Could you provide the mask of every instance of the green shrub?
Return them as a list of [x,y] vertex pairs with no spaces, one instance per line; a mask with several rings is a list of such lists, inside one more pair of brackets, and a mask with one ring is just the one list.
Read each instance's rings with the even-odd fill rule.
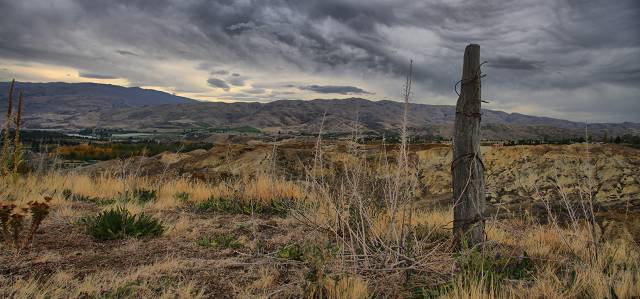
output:
[[155,190],[139,189],[135,189],[133,192],[133,198],[137,200],[138,202],[143,203],[151,202],[157,200],[157,191]]
[[109,205],[114,203],[117,201],[114,199],[108,199],[95,197],[91,197],[83,195],[73,193],[70,189],[64,189],[62,192],[62,196],[67,200],[93,203],[97,205],[102,206]]
[[279,258],[286,259],[290,259],[295,260],[302,261],[304,254],[304,247],[296,243],[289,243],[291,244],[287,244],[278,250],[277,255]]
[[116,199],[120,202],[124,203],[129,202],[135,203],[141,205],[151,202],[157,201],[157,190],[152,190],[140,188],[136,188],[136,189],[122,193],[119,193]]
[[238,242],[237,237],[230,235],[216,235],[212,237],[204,237],[200,239],[196,240],[196,244],[206,247],[225,248],[237,249],[242,247],[242,244]]
[[82,218],[81,223],[85,225],[88,233],[98,240],[106,240],[121,239],[129,237],[138,238],[159,236],[165,231],[160,221],[150,216],[143,213],[138,215],[132,215],[126,208],[116,208],[110,210],[104,211],[96,216]]
[[196,205],[196,210],[200,212],[229,212],[234,209],[234,199],[218,198],[211,197],[205,201],[201,202]]
[[499,253],[482,255],[484,254],[478,250],[473,250],[458,257],[458,264],[461,272],[466,273],[468,277],[475,275],[483,275],[476,278],[480,279],[483,278],[488,281],[492,281],[498,283],[504,280],[517,280],[524,279],[531,276],[535,265],[525,251],[522,256],[515,257],[503,256]]
[[195,208],[199,212],[216,212],[220,213],[243,214],[247,215],[258,214],[281,215],[285,215],[294,201],[290,199],[280,199],[274,200],[268,203],[258,202],[248,202],[235,198],[211,197],[205,201],[198,203]]
[[[155,190],[151,190],[139,188],[140,189],[134,189],[130,194],[130,196],[126,196],[126,198],[139,204],[144,204],[150,202],[156,201],[157,199],[157,191]],[[126,194],[129,195],[129,193]]]
[[62,192],[62,196],[67,200],[71,199],[72,195],[73,195],[72,190],[68,189],[64,189]]
[[126,142],[102,144],[97,143],[89,144],[81,144],[61,146],[57,147],[56,151],[63,159],[72,160],[81,160],[85,161],[92,160],[102,160],[123,159],[135,156],[153,156],[166,151],[175,152],[189,152],[198,149],[202,149],[209,150],[214,146],[209,143],[176,142],[168,143],[158,143],[150,141],[144,141],[142,142]]
[[[499,253],[483,253],[479,250],[473,249],[458,255],[456,259],[456,264],[458,268],[456,275],[462,279],[465,285],[475,281],[485,280],[486,292],[490,288],[494,290],[499,290],[505,283],[505,281],[520,281],[532,278],[535,270],[535,265],[525,251],[522,256],[503,256]],[[412,290],[414,298],[439,298],[451,292],[455,287],[452,281],[426,288],[424,287],[417,287]]]
[[190,199],[190,194],[187,192],[178,192],[174,194],[174,198],[179,201],[182,202],[188,202]]

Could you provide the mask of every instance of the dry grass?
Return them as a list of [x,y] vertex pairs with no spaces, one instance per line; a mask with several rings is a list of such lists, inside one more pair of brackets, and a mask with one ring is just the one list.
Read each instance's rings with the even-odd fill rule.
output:
[[255,176],[245,176],[240,179],[212,184],[206,182],[184,178],[160,181],[154,178],[129,176],[121,177],[114,175],[101,175],[95,178],[85,174],[71,174],[55,172],[42,176],[27,176],[19,177],[13,181],[6,181],[4,177],[2,182],[4,186],[0,196],[12,198],[14,202],[20,203],[29,201],[47,195],[54,197],[54,203],[64,205],[63,190],[69,190],[74,194],[90,198],[113,199],[133,190],[140,189],[157,191],[157,199],[147,207],[153,210],[167,210],[177,207],[182,204],[176,197],[180,193],[188,194],[189,200],[195,202],[204,201],[212,197],[219,198],[236,198],[243,200],[268,203],[274,200],[285,198],[303,200],[306,196],[303,190],[299,185],[281,178],[273,178],[264,174],[259,174]]
[[[0,297],[31,298],[56,298],[134,294],[138,297],[184,298],[221,296],[253,298],[302,297],[322,294],[330,298],[409,297],[417,288],[441,298],[603,298],[615,293],[618,298],[640,297],[640,249],[628,227],[593,227],[590,222],[578,219],[574,222],[540,224],[540,215],[514,214],[488,221],[486,233],[488,241],[476,257],[472,249],[457,255],[450,250],[452,208],[433,205],[425,194],[396,167],[372,160],[356,152],[342,155],[323,166],[323,180],[288,180],[263,172],[214,183],[188,178],[157,178],[128,175],[101,175],[94,177],[83,174],[55,172],[2,179],[0,196],[20,204],[46,195],[53,196],[52,211],[32,249],[24,258],[0,249],[0,258],[10,275],[0,275]],[[155,240],[98,243],[86,236],[74,223],[80,218],[115,205],[123,206],[135,213],[144,211],[162,219],[168,229],[165,235]],[[534,170],[534,163],[523,161],[523,171],[507,183],[531,201],[572,200],[567,194],[586,191],[584,187],[576,186],[576,180],[585,176],[559,174],[554,180],[553,192],[543,191],[550,177]],[[287,198],[305,203],[288,216],[199,214],[189,207],[213,197],[267,203]],[[156,190],[158,199],[145,203],[131,201],[102,205],[63,198],[64,189],[89,198],[115,198],[134,189]],[[433,167],[436,173],[447,156],[446,148],[418,153],[415,167]],[[198,239],[221,234],[237,240],[241,247],[211,249],[196,244]],[[621,180],[621,186],[630,186],[629,174],[621,175],[599,161],[594,171],[599,181]],[[537,154],[527,148],[507,151],[505,159],[529,159],[536,155],[555,157],[554,147]],[[283,247],[291,244],[303,244],[301,257],[295,260],[278,257]],[[500,263],[526,270],[521,276],[510,276]],[[549,166],[578,172],[586,170],[568,163]],[[496,160],[494,168],[506,167],[497,155],[488,154],[488,160]],[[480,268],[462,268],[470,260]],[[622,172],[626,171],[628,157],[622,158]],[[525,256],[530,262],[526,267],[518,263]],[[114,264],[94,264],[102,259]],[[81,264],[95,263],[87,270]],[[492,263],[501,265],[496,270]],[[596,190],[607,189],[598,185]]]
[[198,288],[194,282],[177,280],[176,282],[167,284],[161,281],[167,281],[165,278],[177,275],[181,269],[189,266],[170,260],[158,262],[148,266],[141,267],[133,271],[123,273],[109,270],[105,270],[82,278],[78,278],[68,272],[62,271],[55,273],[52,277],[45,281],[32,278],[30,279],[0,277],[3,286],[0,290],[1,297],[22,298],[70,298],[93,297],[112,297],[117,298],[134,296],[140,298],[158,297],[163,298],[203,298],[203,291]]
[[370,296],[367,283],[362,278],[354,276],[349,276],[345,275],[334,279],[328,278],[324,280],[324,289],[326,290],[328,298],[345,299],[364,299]]

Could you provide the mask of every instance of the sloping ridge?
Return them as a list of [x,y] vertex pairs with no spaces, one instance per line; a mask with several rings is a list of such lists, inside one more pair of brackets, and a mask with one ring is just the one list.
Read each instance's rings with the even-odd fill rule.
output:
[[[42,83],[16,82],[15,89],[23,92],[25,97],[32,98],[52,97],[56,99],[71,98],[89,98],[94,97],[109,101],[118,102],[128,106],[151,106],[167,104],[193,103],[195,100],[190,99],[151,89],[145,89],[138,87],[126,87],[108,84],[88,83],[66,83],[60,82]],[[6,104],[10,82],[0,82],[0,98]]]
[[[400,127],[403,110],[403,103],[388,100],[372,101],[359,98],[302,100],[280,100],[266,103],[246,102],[227,103],[217,102],[202,102],[154,90],[93,83],[19,83],[16,88],[25,92],[25,128],[53,128],[70,130],[91,127],[102,127],[135,129],[171,128],[169,129],[249,126],[272,131],[317,132],[326,112],[325,132],[347,132],[353,130],[356,119],[362,130],[383,133],[397,133]],[[552,139],[581,136],[585,134],[585,124],[559,119],[482,109],[483,137],[489,139],[544,138]],[[456,107],[444,105],[410,104],[408,124],[414,135],[451,136]],[[607,134],[611,136],[628,134],[640,135],[640,124],[634,123],[589,124],[589,132],[595,136]],[[9,82],[2,82],[0,86],[0,111],[5,110]]]

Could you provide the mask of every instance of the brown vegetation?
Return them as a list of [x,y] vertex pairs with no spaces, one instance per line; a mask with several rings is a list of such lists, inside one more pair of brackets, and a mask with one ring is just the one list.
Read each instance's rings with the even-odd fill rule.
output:
[[[632,221],[638,216],[638,150],[616,146],[590,146],[588,155],[584,146],[529,146],[485,148],[492,218],[487,220],[487,240],[482,246],[454,253],[451,248],[452,211],[446,186],[451,181],[446,174],[450,160],[449,147],[409,147],[407,167],[397,167],[398,147],[319,142],[323,163],[312,163],[318,146],[295,144],[217,147],[208,152],[180,155],[167,160],[166,155],[116,163],[109,162],[80,171],[35,174],[2,179],[2,202],[23,206],[34,199],[50,196],[51,212],[36,231],[32,244],[17,255],[5,245],[0,246],[0,296],[21,298],[44,297],[243,297],[297,297],[366,298],[373,296],[467,298],[488,297],[567,298],[608,297],[628,298],[640,295],[638,224]],[[168,230],[156,238],[97,241],[87,234],[78,220],[115,207],[124,207],[134,214],[145,213],[161,220]],[[597,224],[585,221],[581,204],[590,202],[580,195],[593,194]],[[266,213],[271,204],[284,209],[284,213]],[[144,168],[152,160],[156,168]]]

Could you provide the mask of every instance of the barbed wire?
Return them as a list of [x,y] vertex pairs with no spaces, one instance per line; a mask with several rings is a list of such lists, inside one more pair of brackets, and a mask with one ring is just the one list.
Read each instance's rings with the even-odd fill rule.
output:
[[[451,165],[451,172],[453,173],[461,159],[468,159],[474,162],[469,163],[469,176],[466,183],[463,188],[458,197],[454,202],[454,207],[458,205],[466,192],[470,192],[467,187],[470,187],[471,179],[477,174],[478,170],[484,174],[485,166],[478,152],[472,152],[459,155],[453,158]],[[476,211],[474,217],[462,219],[453,219],[454,224],[465,226],[480,222],[482,226],[486,218],[485,212],[480,209],[475,201],[472,201]],[[480,80],[487,75],[482,73],[481,67],[488,62],[484,61],[479,64],[474,76],[470,78],[463,78],[454,84],[454,92],[458,95],[458,99],[460,99],[462,90],[458,93],[458,84],[462,89],[462,85]],[[478,112],[474,112],[458,111],[458,108],[456,104],[456,114],[461,114],[468,117],[477,117],[480,121],[482,113]],[[477,98],[481,102],[489,103],[479,98]],[[455,133],[452,142],[455,144]]]
[[489,62],[487,61],[483,61],[478,67],[478,68],[476,71],[476,76],[472,77],[474,78],[469,78],[465,80],[464,78],[456,82],[454,86],[454,90],[457,95],[460,96],[460,94],[457,89],[458,84],[464,83],[463,84],[471,82],[486,77],[486,74],[482,74],[481,69],[481,67],[485,64]]

